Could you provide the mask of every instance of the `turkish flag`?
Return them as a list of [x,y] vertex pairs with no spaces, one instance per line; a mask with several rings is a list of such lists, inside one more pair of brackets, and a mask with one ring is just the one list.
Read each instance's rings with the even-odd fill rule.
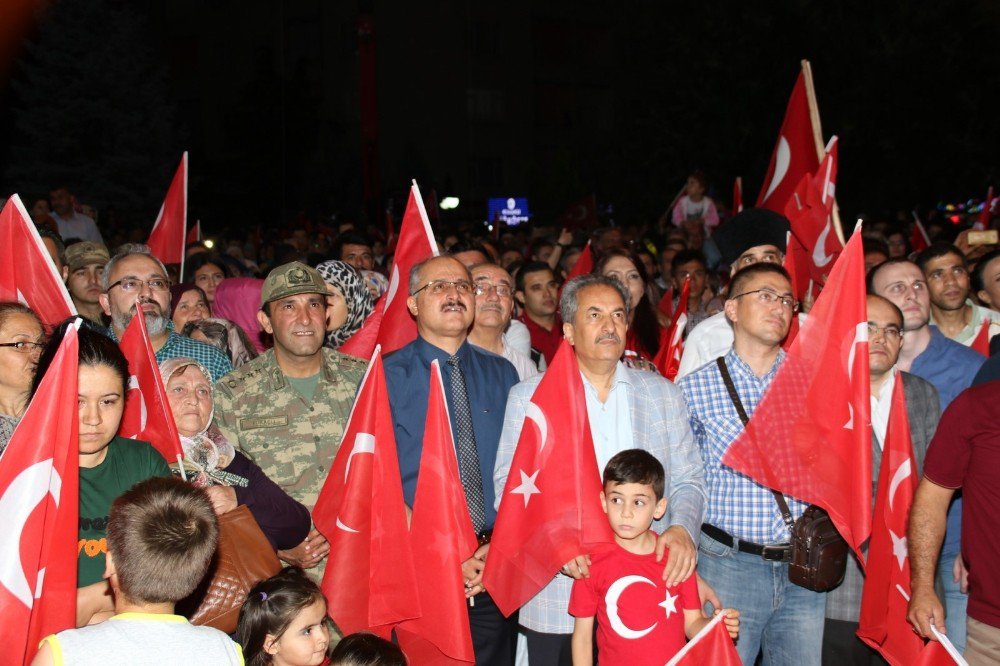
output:
[[743,433],[729,448],[722,462],[763,485],[827,510],[840,533],[864,561],[859,547],[870,535],[872,502],[870,399],[864,259],[860,231],[858,227],[838,259],[825,286],[791,346],[786,357]]
[[988,358],[990,354],[989,348],[990,344],[989,342],[990,338],[989,331],[991,323],[991,319],[985,318],[980,327],[979,331],[969,343],[969,347]]
[[[802,301],[807,293],[812,290],[812,281],[803,278],[808,274],[808,261],[805,249],[789,230],[787,234],[786,247],[783,265],[789,275],[793,293],[798,301]],[[781,346],[787,351],[799,332],[799,320],[797,315],[792,318],[788,332]]]
[[690,277],[685,279],[674,316],[666,337],[667,343],[662,345],[652,361],[661,374],[672,382],[677,374],[684,346],[683,341],[683,335],[688,319],[687,312],[690,287]]
[[173,416],[166,396],[166,392],[149,338],[141,308],[137,307],[137,312],[125,330],[118,345],[128,361],[130,375],[125,409],[118,432],[123,437],[147,441],[169,462],[182,460],[183,452]]
[[197,242],[201,240],[201,231],[200,220],[196,220],[195,224],[191,228],[188,232],[186,240],[186,244],[189,245]]
[[931,242],[927,233],[920,220],[914,215],[914,226],[911,232],[910,244],[913,252],[920,252],[929,247]]
[[668,286],[660,300],[657,306],[658,311],[673,320],[673,286]]
[[602,485],[589,423],[580,370],[572,347],[564,340],[527,405],[525,418],[500,504],[484,574],[485,586],[504,615],[509,616],[547,585],[565,563],[590,550],[597,544],[611,541],[612,534],[599,500]]
[[[388,290],[376,305],[374,310],[382,312],[378,317],[369,316],[360,330],[345,343],[350,351],[344,352],[363,358],[371,357],[375,346],[368,347],[367,341],[372,339],[371,327],[378,327],[374,341],[382,347],[383,353],[389,353],[402,347],[417,338],[416,324],[406,305],[409,275],[411,267],[439,253],[417,185],[415,180],[412,185],[408,202],[401,225],[391,270]],[[360,342],[350,344],[354,337],[359,337]]]
[[358,392],[338,451],[313,510],[314,526],[329,540],[330,552],[322,586],[329,603],[328,613],[344,635],[367,630],[388,639],[394,626],[403,620],[415,618],[421,615],[403,497],[395,440],[380,350],[376,348]]
[[810,278],[817,284],[824,284],[835,260],[844,249],[833,227],[833,212],[835,201],[835,187],[837,168],[837,137],[833,136],[829,142],[823,159],[815,173],[803,176],[785,207],[784,213],[790,222],[791,233],[805,251]]
[[376,346],[383,316],[384,301],[387,295],[383,294],[375,304],[372,311],[368,316],[360,329],[340,346],[338,351],[361,359],[370,358],[372,353]]
[[17,194],[13,194],[0,212],[0,301],[19,301],[29,306],[46,325],[52,326],[75,314],[76,309],[56,268],[33,223]]
[[181,275],[182,279],[187,227],[188,169],[188,153],[185,151],[169,187],[153,228],[147,242],[153,255],[165,264],[181,264]]
[[808,174],[815,172],[819,164],[819,159],[808,101],[804,73],[800,72],[789,101],[779,135],[756,206],[766,208],[782,214],[798,183]]
[[738,176],[734,181],[732,215],[735,215],[743,211],[744,207],[742,189],[742,178]]
[[666,666],[742,666],[742,662],[724,623],[725,616],[721,613],[716,616],[704,627],[675,655],[668,661]]
[[430,388],[422,452],[410,527],[410,538],[414,560],[420,563],[420,575],[417,580],[422,617],[402,622],[396,629],[400,645],[412,664],[450,664],[475,663],[461,564],[477,550],[477,541],[460,477],[454,440],[438,361],[434,360],[431,367]]
[[77,551],[79,492],[77,395],[78,391],[78,343],[76,326],[69,326],[53,361],[0,459],[0,522],[4,530],[4,542],[0,552],[0,641],[3,646],[4,664],[30,664],[41,639],[50,634],[75,627],[76,617]]
[[893,665],[909,665],[917,659],[924,642],[913,630],[906,618],[910,591],[910,570],[906,538],[909,514],[917,484],[918,472],[913,451],[902,376],[897,373],[883,449],[863,593],[857,635]]
[[931,640],[924,646],[916,660],[912,662],[913,666],[970,666],[945,635],[939,633],[933,625],[931,625],[932,631],[937,640]]
[[592,194],[569,206],[560,216],[555,224],[559,227],[570,230],[581,229],[590,229],[597,226],[598,222],[596,207],[596,196]]
[[578,257],[576,262],[567,276],[566,283],[579,276],[591,273],[594,266],[594,259],[589,240],[587,244],[583,249]]

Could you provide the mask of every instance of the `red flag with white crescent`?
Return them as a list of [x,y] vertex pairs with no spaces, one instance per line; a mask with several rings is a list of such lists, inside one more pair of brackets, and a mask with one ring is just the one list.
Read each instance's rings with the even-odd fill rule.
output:
[[591,229],[597,226],[598,220],[596,206],[596,199],[595,195],[591,194],[569,206],[560,216],[556,222],[556,227],[570,230],[581,229]]
[[594,264],[594,259],[589,240],[587,244],[583,249],[573,267],[567,276],[566,283],[578,276],[588,274],[593,270]]
[[412,664],[470,664],[475,662],[461,563],[473,556],[478,546],[460,476],[455,446],[438,360],[431,363],[430,386],[423,444],[410,527],[410,537],[414,560],[420,563],[420,574],[417,579],[422,617],[402,622],[396,629],[400,645]]
[[76,326],[69,326],[54,358],[0,460],[0,522],[5,533],[0,551],[0,642],[3,646],[4,663],[27,665],[32,661],[41,639],[50,634],[75,627],[76,618],[77,542],[79,516],[78,419],[78,342]]
[[44,324],[52,326],[75,314],[76,309],[50,255],[17,194],[13,194],[0,212],[0,301],[20,301],[34,310]]
[[153,255],[165,264],[182,264],[181,275],[183,279],[183,266],[187,229],[188,165],[188,154],[185,150],[168,190],[147,243]]
[[344,635],[366,630],[389,640],[394,625],[404,620],[419,617],[421,613],[406,516],[393,427],[380,350],[376,348],[360,386],[337,453],[312,513],[316,529],[326,537],[331,547],[321,588],[329,601],[328,613]]
[[835,260],[844,249],[834,228],[833,214],[837,168],[838,143],[835,135],[829,142],[823,159],[815,173],[808,174],[801,179],[783,211],[790,223],[791,233],[805,251],[804,256],[808,261],[809,277],[818,285],[824,284]]
[[503,614],[509,616],[547,585],[567,561],[592,549],[595,544],[611,542],[612,534],[599,500],[602,485],[588,419],[581,375],[572,346],[564,340],[527,405],[525,417],[500,503],[484,574],[484,585]]

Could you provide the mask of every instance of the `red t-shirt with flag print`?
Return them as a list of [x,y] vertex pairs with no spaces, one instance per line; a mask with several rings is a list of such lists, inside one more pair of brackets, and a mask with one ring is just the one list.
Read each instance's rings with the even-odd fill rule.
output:
[[667,554],[657,563],[655,553],[640,555],[628,552],[616,544],[607,544],[591,555],[590,577],[574,581],[569,604],[569,613],[576,617],[596,617],[598,657],[601,666],[624,664],[630,666],[663,665],[685,645],[684,610],[698,610],[700,605],[695,576],[675,586],[667,587],[662,579]]

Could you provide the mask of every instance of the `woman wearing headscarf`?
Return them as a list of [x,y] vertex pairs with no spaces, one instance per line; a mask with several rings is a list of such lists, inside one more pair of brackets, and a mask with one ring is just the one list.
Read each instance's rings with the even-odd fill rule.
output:
[[180,357],[166,360],[159,367],[184,452],[186,467],[195,484],[204,487],[217,513],[221,515],[241,505],[246,505],[275,550],[291,549],[300,544],[309,532],[311,520],[308,510],[288,495],[254,463],[231,444],[213,423],[213,385],[209,371],[191,358]]
[[260,309],[261,290],[263,285],[263,279],[240,277],[224,279],[216,288],[215,300],[212,306],[212,316],[229,320],[240,327],[245,332],[258,353],[263,353],[268,347],[262,337],[263,332],[257,318],[257,313]]
[[327,283],[329,294],[328,299],[326,347],[337,349],[359,329],[373,309],[373,302],[368,288],[364,279],[358,271],[346,263],[335,260],[320,262],[316,269]]

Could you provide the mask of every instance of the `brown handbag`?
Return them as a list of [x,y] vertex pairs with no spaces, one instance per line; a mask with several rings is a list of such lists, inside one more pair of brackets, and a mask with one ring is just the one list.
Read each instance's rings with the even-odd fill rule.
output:
[[[781,492],[771,489],[791,536],[788,574],[790,582],[809,590],[824,592],[836,587],[844,580],[849,547],[837,530],[827,512],[817,505],[809,505],[798,520],[793,520],[787,502]],[[728,392],[744,426],[750,421],[745,411],[723,357],[718,357],[717,363]]]
[[177,605],[177,613],[189,618],[192,624],[210,626],[226,633],[233,633],[236,629],[240,610],[250,588],[258,582],[274,575],[281,570],[281,565],[274,550],[246,505],[239,505],[234,509],[218,517],[219,529],[219,541],[217,551],[207,574],[192,594]]

